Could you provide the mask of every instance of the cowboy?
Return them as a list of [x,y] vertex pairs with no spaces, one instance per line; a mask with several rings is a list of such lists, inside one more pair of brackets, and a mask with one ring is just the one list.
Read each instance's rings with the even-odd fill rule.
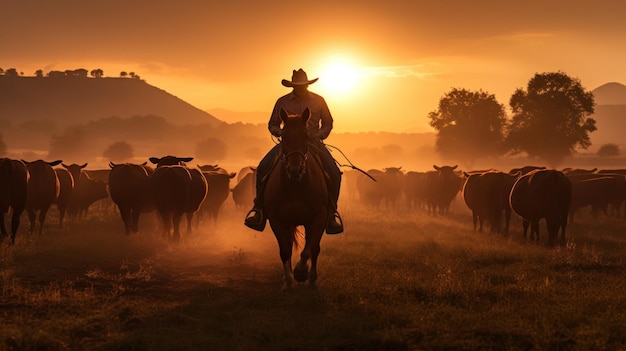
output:
[[[344,232],[341,219],[337,211],[337,203],[340,191],[341,173],[334,159],[322,141],[328,137],[333,127],[333,119],[329,109],[323,97],[308,90],[308,86],[316,82],[318,78],[309,80],[305,71],[301,69],[293,71],[291,82],[283,78],[282,86],[293,88],[292,92],[279,98],[276,102],[268,124],[268,129],[273,136],[280,138],[282,134],[280,112],[282,107],[289,114],[301,115],[308,106],[311,114],[307,124],[310,142],[319,157],[323,167],[328,174],[330,179],[328,186],[330,202],[330,211],[326,229],[326,234],[336,234]],[[263,231],[266,224],[266,219],[263,206],[264,202],[264,190],[273,160],[278,156],[281,147],[277,143],[260,162],[257,169],[256,194],[253,208],[247,214],[244,222],[246,226],[259,231]]]

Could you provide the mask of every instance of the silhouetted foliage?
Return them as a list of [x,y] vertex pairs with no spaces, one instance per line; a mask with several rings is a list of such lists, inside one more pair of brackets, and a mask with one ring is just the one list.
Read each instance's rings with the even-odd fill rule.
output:
[[40,78],[44,77],[43,70],[40,69],[35,72],[35,76],[38,78]]
[[609,143],[601,146],[597,152],[598,156],[603,157],[613,157],[618,156],[620,155],[620,151],[619,146],[613,143]]
[[6,155],[7,151],[7,146],[3,139],[2,134],[0,134],[0,157],[4,157]]
[[124,141],[119,141],[112,144],[103,152],[102,156],[110,161],[117,163],[120,162],[126,162],[131,160],[134,156],[134,150],[132,146],[128,143]]
[[4,73],[5,76],[12,77],[17,77],[19,75],[17,71],[17,69],[13,68],[8,68]]
[[128,76],[128,73],[124,71],[123,71],[121,72],[120,73],[120,77],[125,78]]
[[195,152],[196,157],[208,162],[212,162],[226,159],[227,153],[227,146],[224,142],[219,139],[210,137],[205,139],[198,143],[196,147]]
[[503,145],[506,116],[504,106],[497,101],[494,95],[481,90],[477,92],[454,88],[440,99],[438,109],[429,113],[430,125],[438,131],[435,147],[438,153],[445,157],[461,161],[468,166],[472,165],[476,159],[486,157],[500,155],[504,153]]
[[507,144],[513,153],[526,152],[529,156],[542,158],[554,167],[574,153],[576,145],[586,149],[591,145],[588,133],[596,131],[595,120],[589,117],[593,114],[595,105],[593,93],[584,89],[578,79],[571,78],[562,72],[536,74],[529,80],[527,90],[518,88],[511,98],[510,103],[513,113],[513,117],[509,126]]
[[48,158],[53,159],[58,159],[69,160],[67,159],[80,160],[92,158],[92,154],[89,147],[89,138],[86,137],[84,128],[80,127],[72,127],[67,129],[62,135],[56,135],[52,137],[48,154]]
[[103,70],[101,69],[94,69],[90,71],[91,76],[93,76],[95,78],[99,78],[103,77]]

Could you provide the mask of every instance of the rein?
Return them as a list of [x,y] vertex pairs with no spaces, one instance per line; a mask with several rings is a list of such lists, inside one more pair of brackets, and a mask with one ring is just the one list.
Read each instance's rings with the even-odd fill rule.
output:
[[375,178],[365,171],[355,166],[339,148],[328,144],[323,143],[325,147],[337,150],[345,159],[348,163],[349,164],[340,164],[335,158],[335,163],[340,167],[349,167],[360,172],[368,177],[372,180],[376,182],[378,181]]

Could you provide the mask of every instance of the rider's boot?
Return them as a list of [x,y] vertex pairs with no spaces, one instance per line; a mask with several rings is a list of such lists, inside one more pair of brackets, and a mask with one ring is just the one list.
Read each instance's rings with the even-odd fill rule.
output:
[[259,231],[264,231],[266,224],[266,219],[263,206],[264,202],[264,187],[261,183],[260,186],[257,186],[257,194],[254,200],[254,204],[252,209],[248,213],[245,218],[244,223],[249,228]]
[[337,211],[335,210],[334,210],[329,217],[326,227],[326,233],[329,234],[339,234],[343,232],[344,230],[342,220]]

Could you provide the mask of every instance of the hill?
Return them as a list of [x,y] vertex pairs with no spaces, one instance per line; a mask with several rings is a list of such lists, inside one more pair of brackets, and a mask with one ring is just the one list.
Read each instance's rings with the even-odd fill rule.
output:
[[209,124],[214,126],[222,122],[210,114],[195,107],[163,90],[148,84],[143,80],[131,78],[46,77],[24,77],[0,76],[0,126],[16,123],[43,122],[50,126],[59,130],[71,125],[109,117],[119,117],[123,118],[148,115],[161,116],[174,125]]
[[626,105],[626,86],[622,84],[615,82],[611,82],[603,85],[593,90],[594,97],[597,105]]
[[624,144],[624,133],[626,130],[626,86],[612,81],[597,88],[592,91],[596,102],[595,112],[593,117],[596,121],[597,130],[589,135],[592,142],[591,151],[595,152],[598,148],[604,144],[611,143],[618,144],[622,150],[626,150],[626,144]]

